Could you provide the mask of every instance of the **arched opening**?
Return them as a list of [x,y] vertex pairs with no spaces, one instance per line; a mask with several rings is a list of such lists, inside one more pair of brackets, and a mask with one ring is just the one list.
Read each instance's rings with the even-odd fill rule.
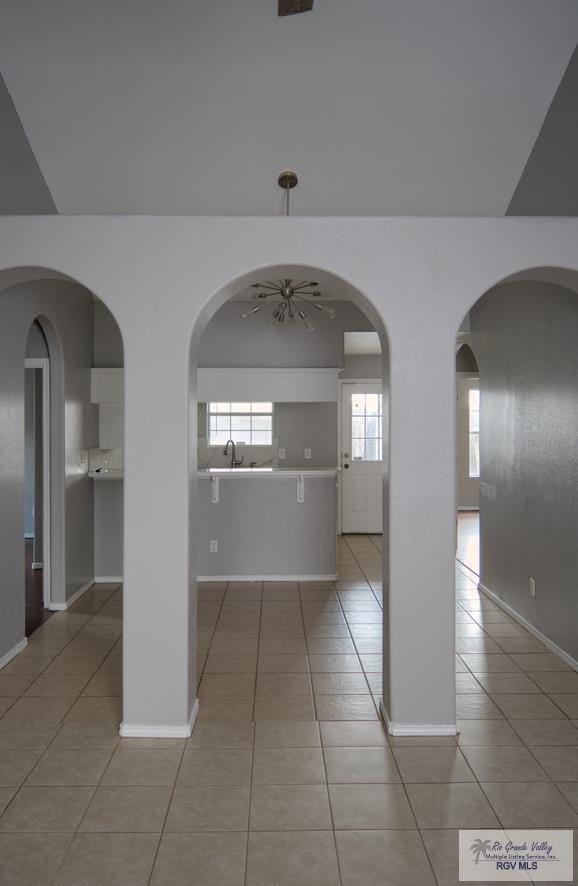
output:
[[[578,432],[578,273],[567,269],[538,268],[525,270],[497,283],[472,305],[458,335],[458,466],[461,434],[466,460],[479,485],[479,535],[473,519],[458,537],[456,570],[457,712],[462,725],[474,717],[513,720],[575,716],[568,694],[575,678],[562,670],[578,669],[577,600],[573,590],[578,559],[576,544],[578,528],[576,436]],[[476,392],[460,412],[460,384]]]
[[[66,692],[85,707],[95,703],[87,684],[96,681],[109,702],[111,722],[120,722],[120,662],[122,558],[123,519],[122,512],[122,379],[123,347],[119,328],[104,303],[82,285],[60,273],[41,268],[16,268],[0,272],[0,382],[1,396],[0,449],[11,456],[3,460],[0,475],[2,506],[0,518],[0,550],[3,565],[0,592],[0,664],[4,676],[29,676],[28,696],[53,695],[55,704],[49,716],[57,723],[63,718],[65,689],[57,684],[60,677],[67,680]],[[42,573],[42,593],[35,619],[25,606],[28,573],[23,566],[28,542],[32,545],[35,573]],[[106,412],[112,399],[117,422],[111,436]],[[99,369],[107,374],[109,395],[98,396],[103,387]],[[100,488],[106,489],[108,508],[102,514]],[[110,356],[102,368],[97,362],[104,352]],[[103,533],[109,564],[103,563]],[[15,718],[21,700],[12,700]],[[79,697],[86,687],[89,698]]]
[[[192,587],[198,581],[198,656],[200,705],[210,719],[231,706],[250,720],[378,720],[382,698],[388,699],[388,637],[381,634],[388,622],[389,388],[389,347],[383,321],[366,296],[346,280],[320,268],[280,265],[258,269],[234,280],[212,297],[194,326],[190,349],[190,570]],[[274,286],[288,281],[309,283],[309,304],[298,303],[306,316],[277,315],[281,302]]]

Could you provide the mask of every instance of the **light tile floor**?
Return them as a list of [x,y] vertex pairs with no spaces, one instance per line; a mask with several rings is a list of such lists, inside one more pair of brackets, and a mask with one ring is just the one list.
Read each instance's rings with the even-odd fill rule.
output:
[[458,827],[576,827],[578,819],[578,675],[477,592],[474,576],[458,565],[456,575],[457,686],[461,733],[458,738],[388,738],[377,716],[381,678],[380,537],[353,536],[339,539],[339,582],[203,584],[199,589],[199,718],[191,740],[127,740],[118,738],[121,685],[121,589],[97,585],[66,613],[56,614],[32,636],[29,647],[0,672],[0,883],[4,886],[181,886],[400,886],[456,885]]

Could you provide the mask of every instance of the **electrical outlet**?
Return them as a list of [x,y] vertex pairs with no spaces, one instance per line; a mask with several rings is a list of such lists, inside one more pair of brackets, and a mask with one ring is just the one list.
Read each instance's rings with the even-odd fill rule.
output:
[[218,552],[218,540],[211,540],[210,543],[210,553],[214,553]]
[[312,450],[309,448],[305,448],[304,451],[304,458],[307,460],[311,459],[312,455]]
[[88,455],[89,457],[88,450],[81,450],[80,453],[80,463],[83,467],[84,466],[88,465]]
[[278,456],[279,460],[284,460],[286,457],[286,449],[281,447],[278,451]]
[[534,579],[530,577],[529,582],[529,590],[530,596],[535,597],[536,595],[536,583]]

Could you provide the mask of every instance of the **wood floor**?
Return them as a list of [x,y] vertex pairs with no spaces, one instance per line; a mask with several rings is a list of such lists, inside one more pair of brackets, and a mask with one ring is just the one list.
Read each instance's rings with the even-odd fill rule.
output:
[[33,554],[33,539],[25,539],[25,634],[27,638],[44,623],[51,615],[50,611],[44,608],[43,603],[43,570],[32,570]]

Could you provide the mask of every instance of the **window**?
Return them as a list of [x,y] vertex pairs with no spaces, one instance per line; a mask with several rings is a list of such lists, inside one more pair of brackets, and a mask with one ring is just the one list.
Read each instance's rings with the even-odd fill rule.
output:
[[240,444],[267,446],[273,443],[273,402],[209,402],[208,407],[208,422],[209,446],[224,446],[230,438]]
[[375,393],[353,393],[351,399],[352,461],[381,461],[382,457],[382,395]]
[[480,474],[479,424],[480,396],[480,390],[472,388],[469,392],[469,478],[479,478]]

